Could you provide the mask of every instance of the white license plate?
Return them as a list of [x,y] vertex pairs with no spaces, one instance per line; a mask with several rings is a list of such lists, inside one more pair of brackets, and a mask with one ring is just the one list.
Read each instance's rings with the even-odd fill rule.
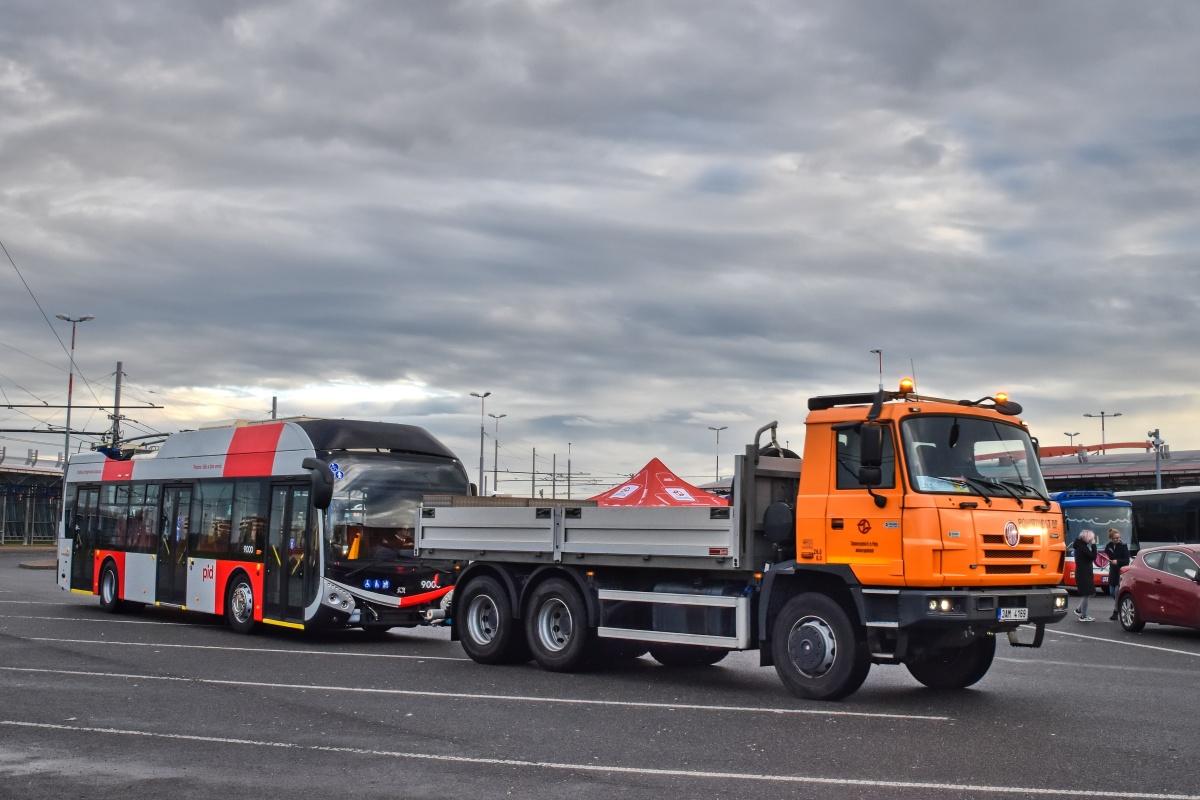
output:
[[998,609],[998,621],[1023,621],[1028,620],[1029,616],[1028,608],[1024,607],[1018,608],[1002,608]]

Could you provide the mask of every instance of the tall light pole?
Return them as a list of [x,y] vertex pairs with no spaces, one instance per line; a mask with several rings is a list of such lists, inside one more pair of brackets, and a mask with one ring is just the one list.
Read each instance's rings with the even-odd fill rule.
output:
[[1155,469],[1156,489],[1162,490],[1161,463],[1162,448],[1165,444],[1160,435],[1160,429],[1157,428],[1147,432],[1147,436],[1151,439],[1151,444],[1154,448],[1155,452]]
[[879,384],[878,385],[879,390],[883,391],[883,353],[882,349],[872,349],[868,352],[877,355],[878,359]]
[[716,445],[715,454],[716,458],[715,467],[715,476],[714,481],[719,481],[719,438],[721,430],[726,430],[728,426],[719,426],[721,427],[708,426],[708,429],[715,432],[716,436]]
[[1082,414],[1086,418],[1101,418],[1101,431],[1102,435],[1101,444],[1101,454],[1106,452],[1105,446],[1106,442],[1105,425],[1106,418],[1115,418],[1123,415],[1122,412],[1107,412],[1103,410],[1097,414],[1088,413]]
[[95,318],[91,315],[76,317],[57,313],[56,318],[63,321],[70,322],[72,326],[71,341],[69,355],[69,375],[65,430],[64,435],[63,474],[63,499],[62,508],[64,532],[65,535],[67,497],[67,468],[69,459],[74,363],[74,356],[76,341],[76,329],[78,323],[89,321]]
[[485,399],[490,396],[491,391],[486,391],[481,393],[471,391],[470,396],[479,398],[481,403],[480,432],[480,446],[479,467],[478,490],[481,494],[483,492],[484,468],[484,446],[485,432],[484,428],[485,420],[485,413],[484,409]]
[[498,494],[498,440],[499,420],[507,416],[507,414],[489,414],[487,415],[495,420],[494,448],[493,471],[493,494]]
[[1078,432],[1070,433],[1072,432],[1064,432],[1063,436],[1064,435],[1068,437],[1070,446],[1074,447],[1074,437],[1075,437],[1081,434]]

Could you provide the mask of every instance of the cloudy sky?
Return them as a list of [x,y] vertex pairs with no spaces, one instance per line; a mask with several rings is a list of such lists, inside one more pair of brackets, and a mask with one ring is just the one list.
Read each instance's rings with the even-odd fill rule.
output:
[[[78,362],[99,399],[108,403],[116,360],[125,362],[128,400],[161,402],[166,410],[129,412],[143,429],[174,430],[217,419],[262,417],[277,394],[281,413],[410,421],[428,428],[476,466],[480,407],[468,392],[491,390],[487,411],[502,414],[500,469],[528,471],[534,446],[543,471],[572,444],[574,469],[607,486],[655,455],[698,482],[713,472],[713,426],[725,425],[722,467],[761,423],[777,418],[794,448],[802,439],[806,397],[875,387],[874,348],[884,348],[888,384],[914,367],[924,392],[968,398],[1008,389],[1044,443],[1065,443],[1064,430],[1098,441],[1099,427],[1081,413],[1119,410],[1108,439],[1136,439],[1156,425],[1175,449],[1198,447],[1200,276],[1200,7],[1192,3],[833,3],[559,2],[55,3],[7,0],[0,32],[0,236],[47,312],[96,315],[80,328]],[[65,400],[66,357],[9,263],[0,260],[0,386],[12,403]],[[0,410],[0,427],[62,426],[61,412]],[[58,453],[61,437],[8,433],[0,443],[23,456],[30,440]],[[83,412],[74,422],[99,431],[103,413]],[[76,402],[97,402],[79,385]]]

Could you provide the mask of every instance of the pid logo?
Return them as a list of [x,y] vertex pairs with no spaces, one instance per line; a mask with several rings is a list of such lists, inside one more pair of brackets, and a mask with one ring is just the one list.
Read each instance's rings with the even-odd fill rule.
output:
[[209,564],[203,567],[201,577],[204,582],[215,581],[215,565]]

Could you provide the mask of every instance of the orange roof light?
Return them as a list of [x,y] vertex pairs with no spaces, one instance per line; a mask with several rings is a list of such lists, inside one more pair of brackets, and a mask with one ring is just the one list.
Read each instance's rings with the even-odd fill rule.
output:
[[1004,392],[997,392],[994,397],[995,403],[1000,404],[1007,403],[1009,399],[1008,393]]
[[905,377],[900,380],[899,388],[900,393],[904,394],[913,393],[915,386],[913,379],[909,377]]

